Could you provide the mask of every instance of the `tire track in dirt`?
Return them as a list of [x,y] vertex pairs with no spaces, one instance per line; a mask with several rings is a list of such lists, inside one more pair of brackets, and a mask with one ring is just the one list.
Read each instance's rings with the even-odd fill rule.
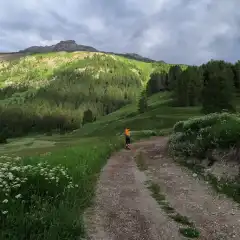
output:
[[193,177],[193,172],[184,167],[180,166],[167,156],[166,152],[167,138],[159,138],[153,143],[147,143],[141,150],[148,156],[145,160],[145,163],[148,167],[147,176],[155,182],[159,184],[163,193],[165,194],[167,200],[174,209],[182,215],[187,217],[194,222],[200,233],[199,239],[212,240],[217,240],[240,239],[240,210],[238,204],[225,196],[216,193],[204,180]]
[[97,188],[95,204],[92,208],[88,209],[85,215],[85,222],[89,238],[93,240],[149,240],[165,240],[174,239],[179,240],[183,238],[178,231],[178,227],[174,221],[170,221],[164,212],[159,207],[155,200],[150,195],[149,191],[143,183],[146,181],[145,174],[138,170],[133,157],[133,152],[122,150],[111,157],[105,167],[102,171]]
[[[133,151],[129,151],[123,150],[111,156],[107,164],[102,170],[97,188],[95,203],[92,208],[88,209],[85,215],[85,222],[89,238],[93,240],[144,240],[146,239],[151,240],[160,239],[164,240],[175,239],[186,239],[179,232],[179,225],[170,218],[166,214],[152,197],[150,192],[144,184],[148,180],[153,180],[158,183],[167,200],[174,209],[183,216],[187,216],[195,225],[200,232],[200,240],[240,239],[240,210],[235,202],[221,195],[217,195],[208,184],[201,180],[194,178],[189,170],[182,167],[177,164],[170,158],[166,154],[166,149],[167,137],[155,137],[149,140],[140,142],[133,144]],[[138,170],[133,156],[142,150],[147,156],[145,160],[148,168],[146,175]]]

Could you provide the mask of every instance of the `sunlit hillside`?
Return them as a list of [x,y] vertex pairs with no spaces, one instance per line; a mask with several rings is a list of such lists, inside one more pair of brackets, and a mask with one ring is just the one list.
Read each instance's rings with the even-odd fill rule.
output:
[[[64,52],[35,54],[24,56],[11,61],[1,61],[0,66],[0,105],[2,113],[2,121],[13,126],[18,125],[26,125],[24,130],[14,129],[12,134],[13,136],[22,135],[25,131],[32,132],[40,131],[48,132],[55,129],[60,129],[71,130],[81,127],[82,120],[84,111],[90,109],[94,118],[108,114],[126,105],[136,101],[143,86],[148,81],[150,74],[154,71],[163,71],[168,72],[171,65],[163,63],[150,63],[129,59],[112,54],[106,54],[98,52],[74,52],[70,53]],[[8,127],[9,130],[15,127]]]

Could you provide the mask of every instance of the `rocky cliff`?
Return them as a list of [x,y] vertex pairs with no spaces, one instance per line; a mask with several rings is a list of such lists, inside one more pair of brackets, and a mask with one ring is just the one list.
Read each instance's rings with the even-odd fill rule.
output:
[[83,45],[79,45],[73,40],[69,40],[65,41],[61,41],[58,43],[54,45],[48,46],[32,46],[23,50],[19,51],[19,52],[38,53],[56,52],[63,51],[69,52],[80,51],[98,52],[98,50],[92,47]]

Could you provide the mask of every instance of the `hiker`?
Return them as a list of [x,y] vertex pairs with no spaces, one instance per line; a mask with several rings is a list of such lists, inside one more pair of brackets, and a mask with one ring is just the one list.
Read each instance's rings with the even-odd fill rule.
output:
[[125,148],[128,149],[130,149],[129,143],[130,145],[130,129],[126,128],[125,131],[125,140],[126,144]]

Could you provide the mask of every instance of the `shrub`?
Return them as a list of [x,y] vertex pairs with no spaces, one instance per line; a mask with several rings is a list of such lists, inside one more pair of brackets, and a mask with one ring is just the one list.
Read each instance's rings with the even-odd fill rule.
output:
[[83,117],[82,123],[83,125],[87,123],[93,122],[94,120],[93,114],[91,110],[89,109],[85,111]]
[[186,121],[181,121],[175,124],[173,129],[173,133],[170,138],[169,143],[169,148],[172,153],[177,154],[182,154],[186,156],[204,156],[206,152],[210,149],[215,149],[219,148],[224,149],[228,149],[238,144],[240,137],[240,120],[237,115],[225,113],[219,114],[215,113],[200,117],[190,119]]
[[7,129],[5,127],[4,130],[3,128],[1,132],[0,130],[0,144],[4,144],[7,143],[8,133]]

